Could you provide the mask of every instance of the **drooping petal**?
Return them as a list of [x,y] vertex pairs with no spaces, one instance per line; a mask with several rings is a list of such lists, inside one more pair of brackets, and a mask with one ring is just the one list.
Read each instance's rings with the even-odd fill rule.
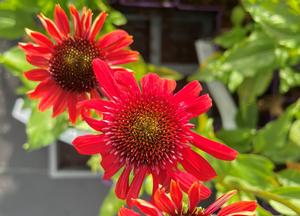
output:
[[54,102],[53,109],[52,117],[56,117],[57,116],[63,112],[64,112],[67,107],[67,100],[64,99],[67,98],[68,98],[69,94],[63,91],[62,90],[57,98],[56,102]]
[[81,154],[88,155],[99,154],[103,153],[106,149],[104,137],[103,133],[99,135],[85,135],[77,137],[72,143],[76,150]]
[[119,216],[139,216],[141,215],[129,209],[123,207],[119,210],[118,215]]
[[94,89],[95,90],[91,90],[90,93],[90,98],[92,99],[96,99],[101,98],[101,93],[97,91],[99,90]]
[[90,41],[94,41],[97,35],[101,30],[105,21],[106,17],[107,17],[107,13],[105,12],[103,12],[99,14],[96,18],[93,23],[90,31],[89,38]]
[[69,118],[72,123],[75,124],[76,121],[79,114],[79,112],[77,108],[78,96],[78,95],[74,93],[69,95],[71,96],[68,98],[67,99],[68,108]]
[[202,88],[199,82],[195,80],[189,83],[183,88],[174,95],[174,97],[175,101],[179,103],[182,102],[187,102],[197,97],[200,93],[202,89]]
[[103,167],[104,171],[103,179],[107,180],[111,178],[114,175],[121,169],[124,164],[124,162],[120,162],[116,157],[114,154],[110,153],[109,147],[107,147],[107,151],[106,152],[102,154],[102,158],[101,165]]
[[138,60],[139,52],[130,50],[120,50],[114,53],[111,53],[105,54],[106,61],[111,65],[117,65],[124,64],[136,61]]
[[235,193],[236,195],[236,191],[234,190],[232,191],[230,191],[227,193],[218,198],[216,201],[206,208],[204,214],[206,215],[210,215],[214,213],[219,209],[221,208],[223,204],[225,204]]
[[175,80],[171,80],[166,79],[162,80],[162,87],[163,87],[162,91],[168,94],[174,93],[172,92],[175,90],[176,86],[176,82]]
[[210,196],[211,192],[208,188],[198,182],[194,182],[192,186],[191,187],[188,192],[189,202],[189,211],[192,212],[193,212],[195,208],[196,208],[198,203],[203,200],[208,198]]
[[57,27],[61,33],[62,33],[65,38],[69,35],[70,31],[70,28],[68,18],[65,12],[60,6],[59,4],[56,4],[54,12],[55,24],[56,22]]
[[84,15],[84,18],[83,16],[81,21],[82,21],[83,30],[84,34],[83,37],[88,38],[90,33],[92,21],[92,16],[93,14],[91,10],[89,8]]
[[33,69],[31,70],[30,70],[26,72],[24,72],[24,76],[29,80],[34,81],[42,81],[48,78],[49,78],[50,75],[48,71],[44,69]]
[[154,203],[158,208],[159,209],[164,212],[170,215],[174,215],[175,213],[176,207],[172,200],[167,196],[164,188],[161,188],[156,191],[154,195]]
[[217,216],[253,216],[255,215],[255,211],[257,207],[257,203],[254,201],[241,201],[229,205],[223,208],[218,212]]
[[182,204],[183,196],[182,191],[179,185],[179,183],[178,183],[173,180],[172,180],[170,184],[170,195],[173,201],[176,206],[177,210],[177,212],[181,212],[182,208]]
[[190,113],[192,117],[195,117],[206,112],[210,109],[212,105],[212,101],[208,94],[204,94],[199,97],[188,102],[187,103],[186,112]]
[[150,203],[140,199],[135,199],[132,201],[135,206],[142,212],[146,215],[151,216],[163,216],[161,212],[155,207],[157,206],[155,206]]
[[189,173],[180,171],[176,171],[172,173],[171,172],[172,177],[175,181],[179,183],[180,187],[186,192],[188,192],[189,189],[194,182],[198,180],[196,177]]
[[115,43],[122,38],[126,38],[128,35],[128,33],[126,31],[122,30],[115,30],[105,35],[98,40],[97,45],[100,49],[102,49],[111,45]]
[[40,102],[38,107],[40,111],[44,111],[48,108],[54,105],[54,103],[60,94],[61,90],[58,86],[54,85],[53,85],[49,87],[48,92],[44,94]]
[[18,43],[19,47],[23,49],[27,55],[42,55],[44,56],[51,55],[51,49],[48,48],[48,47],[36,45],[31,43]]
[[143,93],[150,94],[168,95],[172,93],[174,90],[176,86],[176,82],[173,80],[161,79],[157,74],[151,73],[146,74],[141,80],[141,84]]
[[75,7],[75,6],[71,4],[69,7],[69,8],[73,21],[75,36],[80,37],[81,37],[82,33],[82,29],[80,17],[79,13]]
[[130,203],[132,198],[137,198],[139,195],[140,190],[144,180],[147,173],[147,169],[144,167],[140,167],[136,172],[132,181],[129,188],[127,195],[127,202]]
[[237,157],[238,153],[238,152],[231,148],[225,145],[209,139],[197,134],[193,132],[191,132],[192,137],[193,137],[191,141],[194,145],[195,146],[213,156],[219,159],[224,160],[233,160]]
[[49,88],[51,88],[51,86],[55,85],[51,79],[49,78],[46,79],[39,84],[34,90],[30,91],[27,93],[30,98],[33,99],[39,98],[44,95],[48,92]]
[[96,59],[94,60],[93,61],[93,68],[97,79],[100,85],[105,93],[109,98],[120,97],[120,91],[116,82],[114,78],[113,77],[111,69],[109,67],[106,62],[101,60],[102,59]]
[[84,108],[81,113],[84,120],[89,126],[95,130],[99,131],[103,131],[101,130],[106,126],[107,126],[105,122],[103,121],[97,120],[90,117],[89,117],[88,113]]
[[105,169],[103,177],[104,180],[108,180],[112,178],[111,177],[115,175],[121,168],[124,165],[120,163],[112,163],[108,169]]
[[201,156],[193,151],[189,149],[185,149],[183,152],[183,157],[189,159],[182,160],[181,163],[186,171],[190,173],[200,180],[202,181],[206,181],[210,180],[215,177],[216,177],[216,173],[209,163]]
[[108,107],[112,106],[112,103],[110,101],[106,101],[101,99],[89,99],[91,100],[86,100],[79,103],[79,106],[86,109],[92,109],[96,110],[100,112],[103,112],[107,110],[107,106]]
[[108,46],[104,47],[101,51],[105,53],[114,53],[124,48],[125,47],[126,47],[133,43],[133,37],[128,35],[128,36],[121,38],[116,41]]
[[48,68],[49,62],[49,60],[43,56],[31,55],[27,55],[26,58],[29,63],[35,66],[43,68]]
[[132,94],[136,96],[140,95],[140,90],[137,82],[133,75],[133,73],[131,73],[125,70],[120,70],[114,73],[114,75],[115,79],[120,87],[121,90],[126,94],[132,95]]
[[52,52],[53,50],[53,44],[51,40],[46,36],[43,34],[39,32],[33,31],[27,28],[25,30],[28,36],[30,36],[33,40],[34,42],[41,46],[42,46],[49,48]]
[[42,24],[46,30],[48,34],[52,36],[55,40],[56,41],[59,43],[63,42],[62,41],[62,36],[54,22],[46,17],[42,14],[40,15],[38,15],[38,17],[40,20]]
[[115,190],[116,196],[120,199],[126,199],[127,194],[129,187],[129,177],[131,170],[130,166],[126,166],[123,171],[117,182]]
[[148,74],[144,76],[141,80],[142,92],[145,94],[153,94],[157,92],[157,91],[161,89],[161,85],[162,83],[158,75],[153,73],[148,73]]

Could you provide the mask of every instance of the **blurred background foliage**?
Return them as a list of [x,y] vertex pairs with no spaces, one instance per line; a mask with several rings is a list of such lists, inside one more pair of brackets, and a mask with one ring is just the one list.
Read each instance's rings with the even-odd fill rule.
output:
[[[257,199],[260,205],[257,215],[262,216],[270,216],[275,214],[286,215],[300,215],[300,87],[300,0],[243,0],[233,10],[231,14],[232,27],[216,37],[214,41],[218,48],[216,52],[205,61],[189,79],[196,79],[205,82],[220,81],[228,88],[237,105],[238,112],[235,118],[236,127],[230,130],[222,128],[215,133],[214,128],[214,119],[204,115],[195,120],[197,132],[206,136],[220,141],[239,151],[240,155],[236,161],[230,163],[215,160],[204,154],[216,169],[219,177],[209,184],[217,190],[217,194],[226,192],[233,189],[238,189],[237,200]],[[28,0],[25,5],[23,0],[8,0],[0,2],[0,37],[13,41],[28,40],[23,37],[25,27],[35,30],[43,31],[35,15],[41,12],[47,16],[52,17],[54,5],[58,3],[67,10],[67,6],[72,2],[78,8],[85,6],[93,9],[95,14],[100,11],[108,11],[110,15],[102,32],[104,34],[126,23],[126,18],[118,11],[113,9],[104,1],[93,1],[83,0],[79,1],[63,0],[57,2],[45,0]],[[64,115],[52,120],[50,112],[38,112],[36,108],[36,102],[26,101],[26,106],[31,107],[32,111],[27,127],[28,142],[23,146],[27,150],[35,150],[50,144],[68,127],[67,119]],[[15,46],[0,55],[0,62],[15,76],[21,80],[22,86],[18,89],[18,93],[23,94],[34,87],[34,84],[26,80],[23,76],[23,72],[31,68],[25,59],[23,52]],[[137,78],[150,71],[154,71],[165,77],[179,80],[181,76],[170,68],[146,64],[142,58],[137,62],[126,66],[134,70]],[[125,203],[115,198],[113,188],[105,200],[100,211],[100,215],[115,215],[119,207]],[[99,156],[94,156],[87,162],[93,172],[102,172],[99,162]],[[151,191],[150,176],[142,190],[146,193]],[[89,130],[84,123],[80,122],[75,127],[82,129]]]

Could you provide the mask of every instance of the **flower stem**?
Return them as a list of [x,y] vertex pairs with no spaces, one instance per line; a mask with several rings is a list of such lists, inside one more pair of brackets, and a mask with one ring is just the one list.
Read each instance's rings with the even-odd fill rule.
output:
[[[243,191],[247,193],[250,193],[265,200],[271,200],[275,201],[284,205],[295,212],[298,215],[300,215],[300,207],[298,207],[287,199],[280,196],[276,194],[266,191],[261,190],[256,188],[248,187],[244,185],[242,185],[236,182],[232,182],[233,184],[225,184],[231,188],[234,184],[234,188],[238,190]],[[224,183],[223,185],[225,185]],[[229,186],[231,185],[231,187]]]

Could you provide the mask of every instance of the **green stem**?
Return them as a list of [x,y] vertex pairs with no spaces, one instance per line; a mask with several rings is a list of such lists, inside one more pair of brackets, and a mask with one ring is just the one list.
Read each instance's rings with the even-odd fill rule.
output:
[[242,188],[240,189],[246,192],[252,193],[257,196],[263,199],[268,200],[273,200],[284,205],[292,210],[298,214],[296,215],[300,215],[300,208],[295,205],[289,201],[289,200],[275,194],[265,191],[254,189],[256,190],[250,189]]
[[[239,184],[234,184],[235,188],[237,189],[245,192],[254,194],[256,196],[266,200],[273,200],[284,205],[292,210],[299,215],[300,215],[300,207],[298,207],[288,200],[276,194],[271,193],[271,192],[259,190],[260,189],[246,187]],[[225,185],[229,186],[228,184]]]

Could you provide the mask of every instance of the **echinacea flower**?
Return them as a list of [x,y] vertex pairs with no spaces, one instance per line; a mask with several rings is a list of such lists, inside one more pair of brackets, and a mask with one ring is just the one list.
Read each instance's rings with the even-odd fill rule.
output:
[[122,30],[116,30],[109,33],[98,39],[97,36],[101,29],[105,21],[107,14],[103,12],[92,21],[92,10],[83,8],[81,15],[72,4],[69,9],[73,20],[73,28],[72,34],[68,18],[64,10],[57,4],[54,12],[54,22],[43,15],[38,16],[43,26],[46,30],[50,38],[39,32],[33,31],[26,29],[27,34],[35,43],[20,43],[19,46],[25,51],[27,60],[31,64],[38,67],[24,73],[28,80],[40,82],[36,88],[28,94],[30,98],[40,98],[39,109],[43,111],[53,106],[53,118],[68,109],[70,120],[74,123],[80,112],[77,110],[77,103],[88,98],[98,98],[96,79],[92,69],[92,59],[99,58],[107,62],[110,66],[122,64],[137,60],[138,53],[127,48],[133,41],[131,36]]
[[[162,79],[155,74],[150,73],[141,78],[141,89],[132,74],[126,71],[112,72],[108,65],[100,59],[95,59],[93,63],[94,72],[101,88],[109,100],[96,99],[88,101],[82,103],[82,109],[83,119],[93,128],[101,132],[100,134],[80,136],[74,140],[73,144],[79,153],[88,155],[100,153],[102,157],[101,165],[104,169],[104,179],[109,179],[124,167],[122,172],[117,182],[115,191],[118,198],[129,200],[138,196],[145,177],[151,173],[153,181],[153,192],[157,189],[159,184],[166,185],[173,179],[182,183],[184,188],[188,188],[196,179],[204,181],[214,178],[216,174],[214,170],[206,160],[192,149],[192,145],[222,160],[233,160],[238,155],[236,151],[224,145],[208,139],[190,130],[193,126],[189,120],[207,111],[212,105],[210,97],[206,94],[199,96],[201,86],[198,81],[191,82],[176,94],[173,93],[177,83],[173,80]],[[96,120],[88,115],[90,108],[103,113],[103,120]],[[129,177],[132,172],[133,178],[130,184]],[[186,172],[178,168],[180,163]]]
[[[188,197],[188,205],[183,205],[183,192],[181,189],[179,184],[174,181],[171,181],[170,189],[170,193],[166,193],[164,188],[159,188],[155,193],[153,203],[150,203],[144,200],[140,199],[135,199],[132,201],[133,205],[138,208],[143,215],[152,216],[167,216],[165,215],[174,216],[209,216],[215,213],[221,208],[221,210],[215,215],[220,216],[254,216],[257,205],[255,201],[240,201],[229,205],[223,208],[222,207],[237,191],[231,191],[219,197],[216,201],[206,208],[198,207],[197,206],[198,203],[206,199],[210,196],[211,192],[210,190],[198,182],[194,182],[187,193]],[[141,215],[132,210],[124,207],[119,210],[118,216],[139,216]]]

